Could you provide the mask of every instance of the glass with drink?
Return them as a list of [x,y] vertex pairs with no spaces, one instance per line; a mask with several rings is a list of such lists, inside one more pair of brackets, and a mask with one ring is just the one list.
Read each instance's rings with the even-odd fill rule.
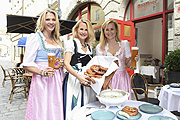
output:
[[48,66],[53,68],[54,70],[55,58],[55,53],[48,53]]
[[132,52],[131,59],[131,67],[129,68],[133,69],[136,69],[136,62],[135,58],[138,53],[139,49],[138,47],[131,47]]

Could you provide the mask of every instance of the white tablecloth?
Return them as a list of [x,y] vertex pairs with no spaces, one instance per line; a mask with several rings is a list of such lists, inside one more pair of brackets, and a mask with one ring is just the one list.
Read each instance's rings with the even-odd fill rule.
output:
[[157,71],[155,66],[141,66],[140,69],[140,73],[143,75],[153,76],[154,79],[156,79],[156,75]]
[[[99,110],[103,110],[99,108],[102,104],[98,102],[100,101],[95,101],[97,102],[94,102],[80,108],[76,108],[72,111],[72,115],[71,120],[92,120],[91,117],[91,116],[90,114],[87,118],[86,115],[92,113],[94,113],[92,112]],[[139,106],[142,104],[148,104],[147,102],[143,102],[139,101],[128,100],[128,101],[122,104],[122,107],[127,106],[129,106],[138,108],[139,112],[143,115],[142,116],[139,120],[149,120],[147,119],[151,116],[158,115],[162,115],[170,117],[176,119],[174,120],[178,120],[177,117],[170,112],[165,109],[163,109],[163,111],[159,113],[155,114],[149,114],[142,112],[139,110]],[[107,110],[114,112],[116,114],[117,111],[119,110],[121,110],[116,107],[111,107]],[[116,116],[114,119],[115,120],[119,120]]]
[[168,85],[165,85],[161,90],[158,98],[160,102],[160,103],[159,105],[164,108],[170,111],[176,111],[180,112],[180,88],[173,88]]

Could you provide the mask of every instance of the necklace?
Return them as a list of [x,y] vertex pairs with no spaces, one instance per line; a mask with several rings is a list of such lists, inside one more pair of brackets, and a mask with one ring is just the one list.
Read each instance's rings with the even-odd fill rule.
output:
[[49,39],[52,39],[52,37],[48,37],[42,32],[45,37]]
[[83,47],[84,47],[85,49],[86,45],[85,43],[84,45],[80,42]]
[[37,32],[39,35],[41,39],[42,47],[47,51],[51,51],[55,52],[56,50],[57,49],[52,49],[46,48],[42,37],[39,32]]

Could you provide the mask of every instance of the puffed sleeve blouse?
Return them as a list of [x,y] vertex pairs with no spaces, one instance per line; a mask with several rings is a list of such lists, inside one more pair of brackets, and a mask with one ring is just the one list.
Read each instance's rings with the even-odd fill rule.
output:
[[[67,40],[64,47],[65,51],[65,54],[67,52],[71,52],[73,56],[74,53],[74,50],[75,48],[73,40]],[[91,51],[89,51],[88,47],[86,52],[85,52],[81,49],[82,47],[80,42],[79,39],[75,38],[73,39],[76,41],[77,47],[77,52],[83,54],[92,54],[91,50],[92,52],[92,47],[91,49],[90,47]],[[85,43],[86,45],[87,47],[87,43]]]
[[[23,66],[33,66],[38,68],[37,63],[36,65],[35,60],[37,55],[37,51],[41,49],[42,49],[40,44],[38,35],[37,33],[33,33],[27,37],[27,39],[25,49],[25,53],[23,61],[24,62],[20,65]],[[42,37],[44,43],[46,48],[60,48],[60,46],[56,46],[48,44],[45,40],[46,39],[43,35],[42,32],[40,32],[38,31]]]
[[[123,44],[124,44],[125,53],[125,57],[127,58],[131,57],[131,55],[129,43],[127,40],[123,40],[122,43]],[[100,48],[100,44],[98,44],[96,48],[96,55],[99,56],[103,56],[103,52]],[[114,56],[110,53],[108,51],[109,47],[108,49],[108,42],[106,46],[105,45],[105,50],[107,54],[107,56]],[[121,52],[121,48],[115,53],[117,54],[113,55],[115,56],[119,55]],[[121,47],[121,45],[119,41],[118,43],[120,47]]]

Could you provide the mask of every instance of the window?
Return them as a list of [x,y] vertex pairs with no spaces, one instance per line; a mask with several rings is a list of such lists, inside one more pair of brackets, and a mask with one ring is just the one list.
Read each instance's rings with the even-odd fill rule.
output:
[[144,16],[160,12],[164,11],[163,10],[163,0],[133,0],[134,17],[134,18],[138,18]]
[[169,10],[174,8],[174,0],[167,0],[167,4],[166,9]]
[[95,21],[98,21],[100,18],[100,9],[96,9],[98,10],[95,10]]

